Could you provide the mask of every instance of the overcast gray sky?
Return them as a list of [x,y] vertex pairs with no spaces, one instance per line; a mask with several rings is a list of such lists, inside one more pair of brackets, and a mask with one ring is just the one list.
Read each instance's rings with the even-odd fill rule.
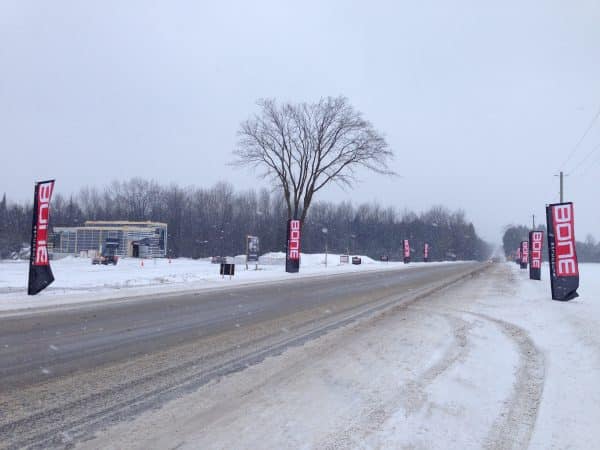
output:
[[578,240],[591,233],[600,239],[600,210],[598,203],[600,169],[600,118],[596,121],[579,146],[575,147],[600,107],[600,1],[361,1],[218,1],[0,1],[0,190],[16,201],[30,200],[35,179],[57,178],[57,191],[67,195],[85,185],[102,186],[111,180],[141,176],[163,182],[208,186],[225,178],[241,189],[264,186],[251,172],[229,168],[239,123],[256,110],[255,101],[263,96],[295,101],[313,101],[328,95],[343,95],[385,134],[396,155],[393,168],[403,177],[391,179],[365,173],[353,191],[330,188],[319,199],[369,201],[420,211],[437,204],[464,209],[484,238],[499,243],[504,224],[529,222],[532,212],[542,221],[545,203],[558,201],[558,179],[553,176],[561,168],[572,174],[565,179],[566,199],[575,202]]

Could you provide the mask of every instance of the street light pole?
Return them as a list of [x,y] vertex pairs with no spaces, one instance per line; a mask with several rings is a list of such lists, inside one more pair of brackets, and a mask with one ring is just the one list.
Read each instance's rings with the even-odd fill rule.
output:
[[325,236],[325,267],[327,267],[328,245],[327,247],[327,236],[328,230],[325,226],[324,228],[323,226],[322,231]]

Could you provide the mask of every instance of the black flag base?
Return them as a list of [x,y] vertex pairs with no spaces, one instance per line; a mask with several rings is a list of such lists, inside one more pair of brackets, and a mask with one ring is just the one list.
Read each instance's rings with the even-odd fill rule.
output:
[[569,301],[578,297],[579,297],[579,294],[575,291],[571,291],[573,292],[566,293],[563,295],[554,295],[553,293],[552,299],[558,301]]
[[299,260],[292,260],[288,259],[287,261],[286,259],[286,270],[284,270],[288,273],[298,273],[299,271]]
[[540,281],[541,279],[541,269],[531,269],[530,267],[530,279]]
[[554,286],[551,286],[552,299],[559,301],[569,301],[578,297],[579,296],[577,292],[578,285],[572,282],[574,280],[568,280],[567,278],[566,282],[560,284],[556,282]]
[[28,291],[28,295],[35,295],[37,294],[51,284],[54,280],[54,278],[50,266],[30,266],[29,275]]

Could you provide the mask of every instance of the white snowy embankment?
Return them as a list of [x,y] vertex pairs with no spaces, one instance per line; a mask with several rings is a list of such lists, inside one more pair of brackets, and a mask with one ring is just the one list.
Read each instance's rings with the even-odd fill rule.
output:
[[[467,339],[465,347],[470,349],[423,391],[429,397],[417,414],[411,415],[401,408],[392,414],[371,441],[377,446],[393,448],[479,448],[582,449],[598,448],[600,438],[600,264],[580,264],[580,278],[579,297],[569,302],[551,301],[548,264],[544,264],[541,281],[529,280],[528,271],[508,262],[511,277],[503,282],[497,279],[486,284],[466,284],[461,293],[463,300],[455,303],[447,296],[449,317],[464,321],[472,339]],[[430,310],[441,314],[445,306],[437,301]]]
[[516,296],[501,304],[488,303],[490,312],[506,321],[526,330],[544,358],[544,383],[541,402],[529,448],[534,449],[564,448],[581,449],[598,448],[600,440],[600,346],[600,264],[584,263],[579,265],[580,275],[579,297],[568,302],[552,301],[551,297],[548,266],[547,262],[542,269],[542,281],[528,280],[528,271],[519,269],[516,265],[511,265],[517,282]]
[[[329,275],[360,271],[408,269],[416,267],[425,263],[414,263],[407,265],[397,262],[383,263],[362,255],[362,265],[340,264],[340,254],[327,254],[327,266],[325,266],[325,254],[301,254],[301,271],[296,274],[289,274],[284,271],[285,253],[269,253],[262,256],[257,271],[253,263],[249,263],[249,270],[245,270],[245,257],[236,257],[235,276],[222,278],[219,274],[219,265],[210,263],[207,259],[196,260],[184,258],[143,260],[131,258],[122,258],[116,266],[92,265],[89,258],[69,257],[52,261],[51,266],[56,280],[48,288],[35,296],[28,296],[26,290],[28,271],[28,261],[0,260],[0,311],[50,306],[91,301],[192,290],[211,289],[241,284],[281,280],[310,276]],[[431,265],[447,263],[427,263]]]

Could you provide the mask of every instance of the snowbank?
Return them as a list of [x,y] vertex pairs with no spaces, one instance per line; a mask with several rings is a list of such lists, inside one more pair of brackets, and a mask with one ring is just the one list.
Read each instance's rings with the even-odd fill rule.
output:
[[[289,274],[284,271],[285,253],[269,253],[261,256],[257,271],[254,264],[249,264],[249,270],[245,270],[245,259],[236,256],[236,274],[232,279],[219,276],[219,265],[213,264],[207,259],[154,259],[144,260],[132,258],[121,258],[117,266],[92,265],[89,259],[70,256],[59,260],[52,261],[52,268],[56,281],[40,294],[32,297],[26,294],[28,270],[28,261],[0,260],[0,310],[10,310],[125,297],[180,291],[216,288],[238,284],[291,279],[308,276],[330,275],[355,271],[378,270],[408,270],[425,263],[415,263],[408,265],[396,262],[382,263],[362,255],[362,265],[340,264],[340,254],[327,254],[327,266],[325,266],[325,254],[301,254],[301,273]],[[427,263],[431,265],[448,263]]]

